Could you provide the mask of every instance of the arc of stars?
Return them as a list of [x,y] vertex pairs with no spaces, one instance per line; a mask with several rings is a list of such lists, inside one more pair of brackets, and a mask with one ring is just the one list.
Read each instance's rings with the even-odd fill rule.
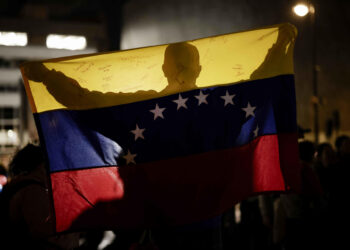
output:
[[[158,118],[164,119],[163,111],[164,112],[166,108],[164,107],[159,107],[158,103],[156,103],[154,109],[149,110],[154,116],[154,121]],[[235,105],[233,100],[237,94],[230,94],[228,90],[226,90],[225,95],[219,97],[224,100],[224,107],[230,104]],[[198,101],[198,107],[202,104],[208,104],[207,98],[211,93],[205,94],[200,89],[198,95],[193,95]],[[251,116],[255,117],[256,106],[252,106],[249,101],[246,107],[241,108],[245,113],[245,118]],[[183,108],[188,109],[186,103],[189,98],[183,98],[179,92],[178,99],[172,101],[177,104],[177,110]],[[136,142],[138,138],[145,139],[143,134],[146,129],[144,128],[140,128],[136,123],[136,129],[129,131],[134,134],[134,139]],[[135,160],[136,154],[132,154],[129,149],[126,154],[122,157],[126,160],[126,164],[132,164],[130,163],[136,164]],[[259,126],[257,125],[253,132],[254,138],[258,137],[259,131]]]

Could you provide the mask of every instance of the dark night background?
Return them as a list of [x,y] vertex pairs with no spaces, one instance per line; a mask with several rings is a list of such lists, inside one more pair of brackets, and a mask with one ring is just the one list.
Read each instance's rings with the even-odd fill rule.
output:
[[[181,41],[257,28],[283,22],[290,22],[298,28],[298,36],[295,49],[295,73],[297,96],[297,112],[298,124],[304,128],[313,129],[314,119],[312,100],[313,93],[312,86],[312,50],[315,45],[319,95],[319,109],[320,141],[327,141],[334,143],[335,136],[341,133],[350,133],[350,117],[348,111],[350,107],[350,64],[348,60],[350,39],[348,32],[350,11],[350,1],[344,0],[312,0],[316,10],[316,44],[312,40],[313,29],[311,23],[310,15],[303,17],[297,17],[292,11],[292,7],[301,1],[287,0],[264,0],[260,1],[248,0],[155,0],[151,1],[143,0],[120,0],[112,1],[70,0],[34,1],[14,0],[8,1],[0,0],[0,30],[25,31],[29,33],[29,43],[36,44],[41,44],[47,33],[64,33],[67,27],[72,27],[69,31],[87,35],[88,45],[92,45],[99,51],[105,51],[134,48]],[[313,140],[313,132],[305,134],[307,138]],[[334,114],[336,110],[340,115],[339,124]],[[43,54],[43,58],[51,56]]]
[[[295,25],[298,31],[294,54],[296,96],[297,100],[297,122],[304,129],[310,129],[305,135],[305,139],[314,141],[314,105],[318,104],[319,118],[319,142],[329,142],[334,146],[336,137],[343,134],[350,135],[350,37],[349,33],[350,21],[350,0],[314,0],[310,1],[296,0],[146,0],[117,0],[111,1],[93,0],[0,0],[0,32],[7,31],[24,32],[28,33],[28,45],[24,47],[0,45],[0,165],[8,166],[10,159],[17,148],[35,140],[38,136],[21,79],[21,75],[18,65],[24,61],[66,56],[82,53],[89,53],[121,50],[183,41],[259,28],[280,23],[288,22]],[[46,48],[45,42],[48,34],[78,35],[87,37],[87,48],[80,51],[53,49]],[[343,213],[331,213],[330,219],[338,218],[337,224],[343,222],[343,215],[348,213],[348,207],[344,205],[348,192],[348,167],[344,173],[340,171],[335,182],[338,188],[333,202],[338,200]],[[315,10],[315,20],[314,24],[310,14],[304,17],[297,17],[292,10],[294,5],[301,2],[314,4]],[[348,232],[334,223],[325,232],[321,232],[325,227],[316,228],[325,222],[324,216],[314,226],[316,239],[322,244],[322,237],[316,233],[336,235],[339,231]],[[317,72],[318,98],[314,98],[313,77],[314,68]],[[306,236],[312,235],[303,227]],[[337,242],[331,238],[331,245]],[[313,52],[315,52],[315,65],[313,59]],[[248,227],[255,230],[255,225]],[[325,172],[325,180],[329,172]],[[235,234],[238,239],[241,234]],[[341,239],[346,240],[345,234]]]

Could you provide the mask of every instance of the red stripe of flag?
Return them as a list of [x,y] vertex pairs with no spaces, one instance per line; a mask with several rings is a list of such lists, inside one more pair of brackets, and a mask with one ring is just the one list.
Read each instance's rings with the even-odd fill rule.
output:
[[109,226],[113,229],[117,226],[124,228],[130,228],[163,225],[176,225],[198,221],[219,215],[241,200],[251,195],[265,191],[284,191],[291,188],[297,189],[300,185],[300,167],[297,160],[298,156],[296,134],[287,134],[283,135],[268,135],[257,138],[249,144],[239,147],[155,162],[122,167],[108,167],[59,172],[51,174],[54,203],[56,214],[56,228],[58,232],[70,229],[75,230]]

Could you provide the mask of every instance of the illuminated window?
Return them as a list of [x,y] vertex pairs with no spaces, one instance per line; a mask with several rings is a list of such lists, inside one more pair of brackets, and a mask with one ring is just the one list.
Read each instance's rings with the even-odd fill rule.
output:
[[61,49],[76,50],[82,50],[86,48],[87,44],[86,38],[83,36],[65,35],[51,34],[47,36],[46,42],[46,46],[49,48]]
[[0,31],[0,45],[11,46],[26,46],[28,42],[27,33],[15,32],[8,32]]
[[19,141],[19,108],[13,107],[0,107],[0,147],[10,147],[18,145]]

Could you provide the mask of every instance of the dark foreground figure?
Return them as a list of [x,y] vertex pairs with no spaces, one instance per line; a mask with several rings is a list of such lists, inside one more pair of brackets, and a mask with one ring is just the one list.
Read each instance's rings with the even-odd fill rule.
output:
[[10,172],[11,180],[4,188],[1,194],[1,202],[0,206],[1,210],[1,249],[74,249],[78,247],[78,234],[54,235],[54,219],[51,212],[48,190],[48,180],[44,164],[44,159],[40,147],[30,144],[18,151],[10,164]]

